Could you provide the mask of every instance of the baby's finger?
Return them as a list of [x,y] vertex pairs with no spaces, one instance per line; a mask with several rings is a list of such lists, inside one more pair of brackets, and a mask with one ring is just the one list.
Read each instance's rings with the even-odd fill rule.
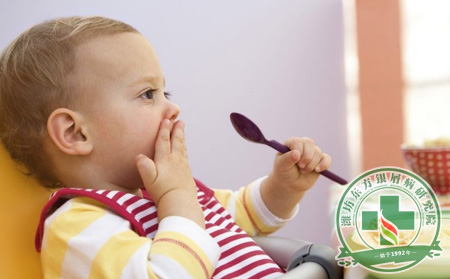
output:
[[173,125],[170,120],[166,119],[164,119],[161,123],[157,138],[155,144],[155,160],[159,160],[158,159],[163,157],[171,152],[171,132]]
[[313,157],[312,158],[306,166],[299,171],[302,173],[308,173],[313,171],[318,165],[322,159],[322,153],[319,147],[315,146],[314,151]]
[[183,152],[183,154],[186,150],[185,143],[184,129],[185,125],[183,121],[179,120],[174,124],[171,137],[172,152]]
[[329,168],[331,164],[331,156],[323,152],[321,160],[317,166],[316,165],[315,171],[317,172],[321,172]]
[[153,161],[146,156],[141,154],[139,154],[136,158],[136,166],[143,182],[145,187],[148,188],[153,184],[157,177],[157,171],[156,166]]
[[302,152],[300,160],[298,163],[299,168],[302,169],[304,168],[310,163],[314,156],[315,148],[316,147],[314,141],[311,139],[307,138],[303,138],[302,141],[303,145],[302,148],[303,152]]
[[284,154],[278,156],[275,160],[275,166],[274,168],[279,171],[287,171],[293,167],[294,167],[300,158],[300,152],[297,150],[292,150]]

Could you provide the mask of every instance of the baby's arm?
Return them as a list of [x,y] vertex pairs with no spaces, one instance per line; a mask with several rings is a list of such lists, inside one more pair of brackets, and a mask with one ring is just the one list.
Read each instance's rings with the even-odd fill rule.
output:
[[214,191],[216,199],[224,206],[228,213],[230,213],[237,225],[251,236],[271,234],[280,228],[295,216],[296,212],[294,212],[287,219],[283,219],[276,216],[267,208],[262,199],[260,189],[261,183],[265,178],[263,177],[236,191],[220,189],[215,189]]
[[141,237],[131,230],[129,222],[113,212],[100,202],[86,197],[77,197],[68,201],[63,205],[45,221],[44,237],[41,256],[45,278],[196,278],[210,278],[220,254],[216,243],[206,232],[193,222],[185,218],[174,216],[168,217],[159,223],[159,228],[154,240],[145,237]]
[[[160,224],[150,255],[154,253],[168,257],[181,265],[188,266],[192,275],[199,272],[197,268],[202,267],[201,274],[211,276],[220,255],[219,247],[205,231],[205,223],[203,211],[198,201],[197,194],[197,188],[188,163],[187,154],[184,137],[184,123],[180,121],[174,122],[167,119],[161,123],[155,146],[154,160],[142,155],[137,156],[136,161],[137,167],[147,191],[156,205]],[[211,253],[210,257],[206,257],[206,252],[196,247],[204,240],[204,244],[209,243],[207,250]],[[187,257],[195,261],[187,265]],[[170,270],[170,265],[165,268]],[[182,275],[176,278],[184,278]],[[198,225],[196,229],[194,224]]]
[[317,172],[323,171],[329,167],[331,160],[330,156],[323,153],[314,143],[311,139],[305,138],[291,138],[285,143],[292,150],[285,154],[278,154],[275,159],[273,172],[268,176],[260,179],[243,188],[236,192],[225,190],[215,190],[215,195],[218,200],[231,214],[238,225],[251,235],[264,235],[272,233],[288,221],[295,215],[297,206],[299,202],[307,190],[312,187],[319,175]]

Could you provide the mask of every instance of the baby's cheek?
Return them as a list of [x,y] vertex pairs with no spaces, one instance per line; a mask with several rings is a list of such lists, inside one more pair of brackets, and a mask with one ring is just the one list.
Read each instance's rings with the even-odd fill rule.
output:
[[155,145],[157,137],[157,132],[159,131],[154,131],[150,130],[143,134],[145,135],[137,136],[140,137],[140,145],[142,149],[141,153],[145,154],[148,157],[153,160],[155,155],[156,150],[156,146]]

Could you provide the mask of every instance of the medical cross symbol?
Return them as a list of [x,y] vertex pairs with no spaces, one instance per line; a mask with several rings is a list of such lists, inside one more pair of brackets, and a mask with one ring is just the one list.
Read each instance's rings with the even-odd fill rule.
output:
[[[394,238],[398,238],[398,230],[415,230],[415,215],[414,211],[399,211],[399,196],[380,196],[380,211],[362,211],[362,230],[380,231],[379,226],[379,221],[381,221],[380,227],[383,227],[386,234],[391,240]],[[393,245],[392,241],[389,241],[380,233],[380,245]]]

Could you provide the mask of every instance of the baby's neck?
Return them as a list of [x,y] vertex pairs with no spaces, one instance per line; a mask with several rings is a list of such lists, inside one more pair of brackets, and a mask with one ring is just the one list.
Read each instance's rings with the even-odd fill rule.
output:
[[66,179],[66,183],[64,183],[66,188],[79,188],[99,190],[120,191],[132,194],[140,197],[144,196],[142,194],[141,188],[137,187],[128,187],[119,185],[103,180],[98,177],[94,176],[89,178],[88,175],[84,175],[82,179],[78,179],[74,178],[70,179]]

